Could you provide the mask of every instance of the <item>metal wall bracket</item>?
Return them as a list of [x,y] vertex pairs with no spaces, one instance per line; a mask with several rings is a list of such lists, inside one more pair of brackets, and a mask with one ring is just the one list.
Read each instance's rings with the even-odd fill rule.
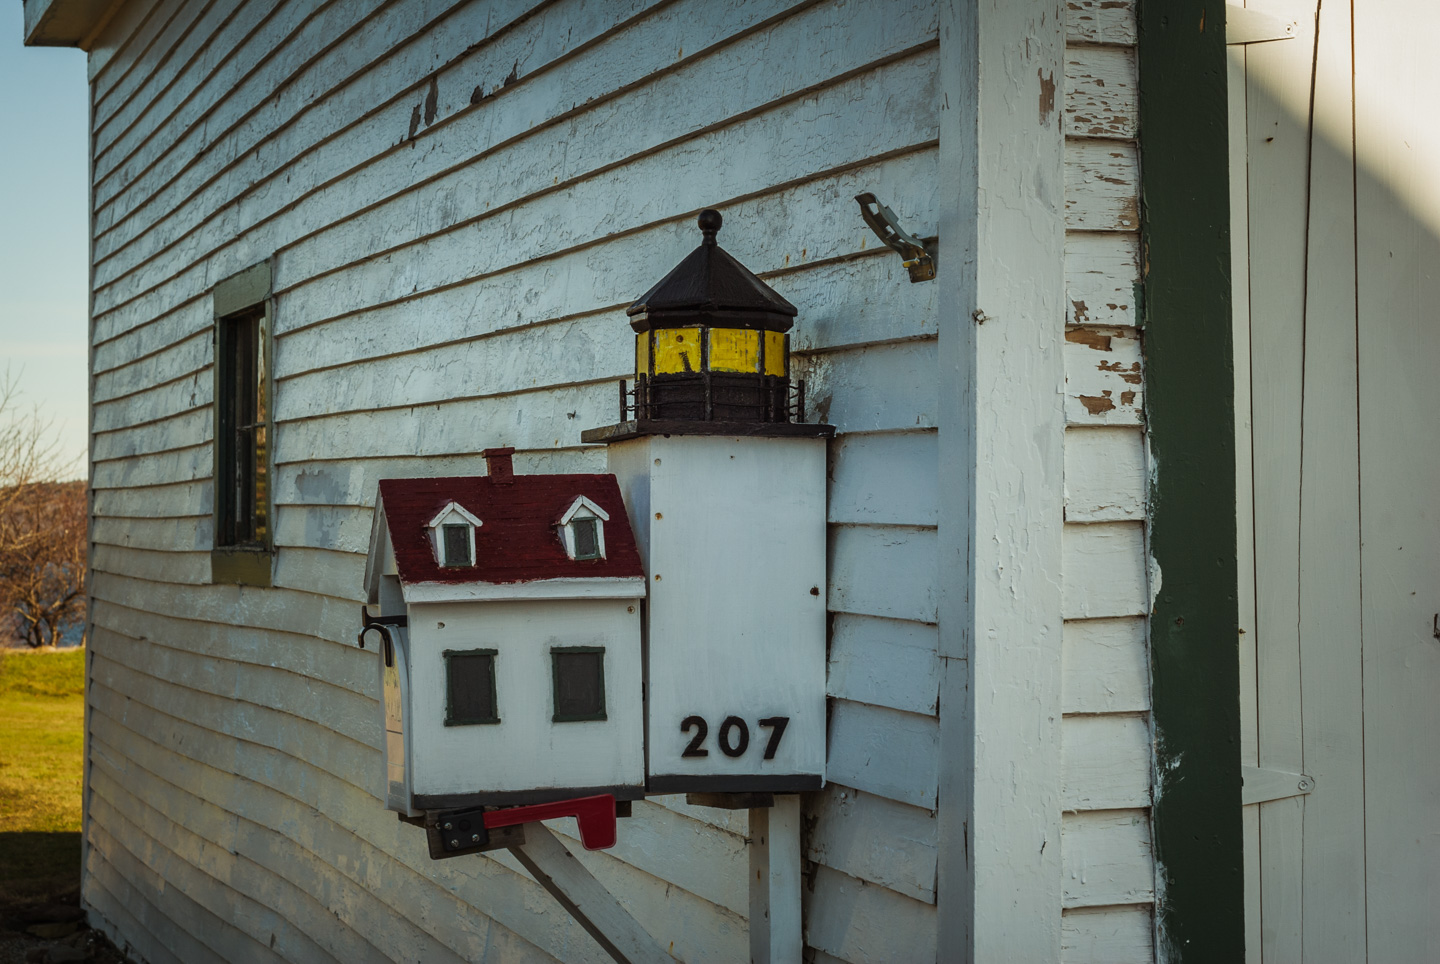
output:
[[878,202],[874,194],[866,192],[854,197],[860,206],[862,218],[882,242],[901,254],[912,283],[934,279],[936,275],[937,239],[931,239],[928,244],[904,231],[899,225],[893,212],[886,206]]
[[1226,4],[1226,45],[1241,45],[1292,39],[1296,36],[1298,21],[1294,19],[1286,19],[1267,11],[1231,4]]

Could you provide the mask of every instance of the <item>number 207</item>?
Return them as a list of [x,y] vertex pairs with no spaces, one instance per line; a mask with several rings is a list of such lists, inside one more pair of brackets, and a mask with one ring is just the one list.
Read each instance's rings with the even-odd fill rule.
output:
[[[750,739],[749,727],[743,719],[734,715],[725,717],[717,732],[717,741],[719,748],[726,756],[734,758],[742,756],[748,750]],[[709,752],[704,746],[709,730],[706,720],[698,715],[690,715],[680,723],[681,733],[695,732],[680,756],[688,758],[708,756]],[[790,719],[784,715],[757,720],[757,726],[771,730],[763,754],[763,760],[773,760]]]

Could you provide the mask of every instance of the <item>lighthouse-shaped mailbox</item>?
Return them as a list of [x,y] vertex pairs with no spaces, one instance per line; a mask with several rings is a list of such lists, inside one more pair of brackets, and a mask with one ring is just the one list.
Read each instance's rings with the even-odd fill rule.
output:
[[621,384],[620,423],[582,433],[583,441],[607,443],[609,469],[618,478],[647,575],[647,791],[652,792],[794,792],[821,788],[825,769],[826,575],[826,448],[833,426],[804,423],[804,384],[790,380],[789,333],[797,310],[716,243],[722,215],[708,209],[698,218],[703,242],[627,312],[637,341],[634,391]]
[[365,577],[368,605],[360,641],[381,647],[387,806],[405,815],[539,803],[605,793],[626,801],[644,794],[641,638],[641,603],[647,584],[616,480],[610,475],[514,475],[509,448],[487,450],[488,475],[480,477],[381,480]]

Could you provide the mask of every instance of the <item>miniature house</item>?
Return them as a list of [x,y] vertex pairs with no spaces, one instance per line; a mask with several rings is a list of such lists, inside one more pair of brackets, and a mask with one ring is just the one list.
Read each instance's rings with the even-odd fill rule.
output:
[[509,448],[487,450],[488,476],[380,481],[366,573],[367,602],[362,644],[380,648],[386,734],[386,797],[389,808],[412,815],[427,810],[536,803],[604,792],[624,801],[642,796],[644,780],[640,603],[645,594],[645,576],[615,478],[607,475],[513,475]]
[[787,340],[797,310],[716,243],[722,215],[707,209],[699,216],[702,243],[627,312],[637,339],[634,405],[622,386],[621,422],[582,433],[583,441],[607,443],[609,468],[619,479],[647,572],[648,788],[650,792],[798,792],[823,787],[826,756],[826,448],[834,427],[803,422],[803,383],[791,383]]

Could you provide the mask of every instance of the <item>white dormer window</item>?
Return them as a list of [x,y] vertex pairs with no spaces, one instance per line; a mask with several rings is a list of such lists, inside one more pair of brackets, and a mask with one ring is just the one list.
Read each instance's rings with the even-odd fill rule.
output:
[[578,496],[561,517],[557,526],[568,556],[574,560],[605,559],[604,524],[610,517],[598,504],[583,496]]
[[433,550],[438,564],[444,567],[470,567],[475,565],[475,532],[482,524],[481,520],[456,502],[451,501],[429,522],[428,527]]

